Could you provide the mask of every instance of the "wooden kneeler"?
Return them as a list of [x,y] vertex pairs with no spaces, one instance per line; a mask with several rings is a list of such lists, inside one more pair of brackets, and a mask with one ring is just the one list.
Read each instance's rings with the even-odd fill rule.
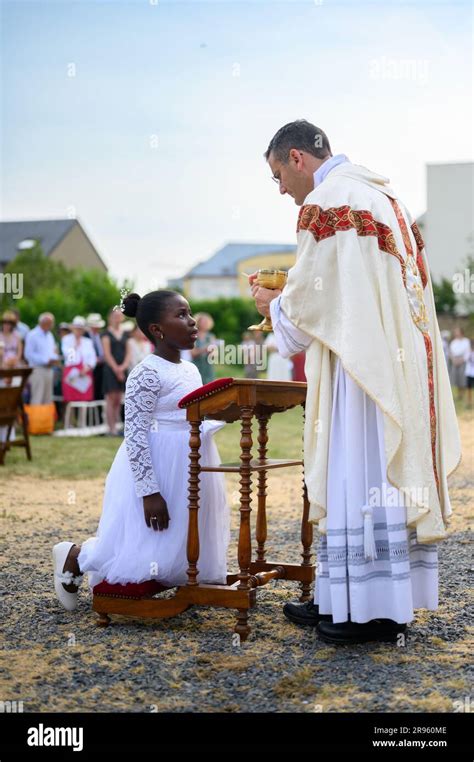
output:
[[[301,527],[302,561],[300,565],[267,560],[265,546],[267,535],[266,502],[267,470],[302,465],[302,460],[272,460],[267,458],[268,422],[272,415],[306,403],[306,383],[227,378],[218,380],[199,388],[182,399],[178,405],[187,410],[187,419],[190,424],[189,515],[187,546],[188,570],[188,583],[178,587],[174,596],[169,598],[152,598],[162,588],[154,581],[123,586],[103,582],[93,589],[93,608],[99,615],[98,625],[105,626],[110,623],[110,613],[138,617],[167,618],[181,613],[193,605],[212,606],[236,609],[238,613],[234,631],[239,634],[241,640],[246,640],[250,632],[249,611],[256,603],[256,589],[274,579],[298,581],[301,589],[300,602],[310,600],[314,574],[311,549],[313,536],[312,527],[308,520],[309,506],[306,489],[303,485],[303,506]],[[200,584],[198,580],[199,541],[198,522],[200,473],[205,472],[240,473],[240,527],[237,552],[239,573],[227,575],[227,584]],[[218,466],[200,466],[200,424],[206,418],[229,422],[241,421],[240,463],[222,464]],[[253,472],[257,472],[258,486],[258,503],[256,527],[256,558],[251,561],[251,539],[250,516]],[[258,459],[252,459],[252,417],[258,419]]]

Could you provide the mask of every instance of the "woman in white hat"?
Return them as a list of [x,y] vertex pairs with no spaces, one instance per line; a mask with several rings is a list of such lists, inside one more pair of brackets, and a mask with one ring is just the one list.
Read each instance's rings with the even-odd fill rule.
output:
[[64,402],[77,401],[93,401],[94,393],[93,378],[92,371],[96,364],[96,354],[91,339],[84,336],[87,321],[81,316],[75,316],[70,326],[71,332],[63,337],[61,341],[61,348],[64,361],[64,367],[62,383]]

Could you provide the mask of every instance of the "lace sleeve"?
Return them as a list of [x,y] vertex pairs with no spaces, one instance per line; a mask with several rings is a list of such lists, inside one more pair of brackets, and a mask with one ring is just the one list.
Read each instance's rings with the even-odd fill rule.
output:
[[153,413],[160,388],[159,376],[156,371],[145,365],[140,365],[132,371],[127,380],[125,398],[125,425],[124,430],[126,450],[135,484],[136,494],[140,497],[156,493],[159,489],[153,467],[150,448],[149,435]]

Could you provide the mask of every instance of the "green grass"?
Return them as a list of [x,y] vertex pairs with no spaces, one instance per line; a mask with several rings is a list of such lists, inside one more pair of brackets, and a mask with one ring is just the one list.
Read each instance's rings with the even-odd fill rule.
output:
[[30,437],[32,452],[32,462],[27,461],[25,448],[13,448],[6,454],[5,465],[0,468],[0,480],[11,474],[20,475],[28,475],[33,477],[46,479],[57,478],[93,478],[107,474],[116,452],[122,440],[118,438],[106,437],[58,438],[47,435]]
[[[100,437],[76,438],[57,438],[49,436],[31,436],[33,458],[32,462],[28,462],[23,448],[13,448],[7,453],[4,467],[0,467],[0,481],[11,474],[45,478],[84,478],[105,477],[109,469],[115,454],[122,440],[118,438]],[[269,424],[269,458],[301,458],[303,425],[301,406],[283,413],[274,415]],[[228,425],[216,434],[215,439],[223,462],[238,462],[240,452],[239,443],[240,438],[239,423]],[[458,416],[463,417],[472,413],[463,401],[457,401],[456,406]],[[255,458],[258,450],[257,432],[259,428],[254,420],[253,433],[254,446],[252,451]],[[232,367],[232,375],[237,375]]]
[[454,400],[456,412],[458,417],[462,417],[463,415],[467,415],[471,412],[472,414],[473,407],[469,405],[467,399],[467,395],[462,397],[455,395]]
[[245,370],[243,365],[220,365],[216,364],[214,367],[215,378],[220,378],[228,377],[239,378],[243,378],[245,374],[244,375],[244,370]]
[[[0,480],[11,475],[27,475],[46,479],[57,478],[73,479],[101,477],[107,474],[115,454],[122,440],[118,438],[105,437],[59,438],[48,436],[33,436],[31,440],[33,460],[28,462],[23,448],[12,448],[6,455],[5,466],[0,467]],[[269,425],[269,456],[275,458],[301,458],[302,446],[302,410],[300,406],[285,413],[275,415]],[[228,425],[215,435],[215,439],[223,462],[231,462],[238,461],[240,450],[240,428],[238,422]],[[254,423],[254,441],[253,453],[256,457],[258,446],[257,437],[258,429]]]
[[[269,448],[268,455],[272,458],[298,458],[302,457],[303,440],[302,442],[303,428],[302,408],[298,407],[283,413],[275,414],[270,421],[268,429],[269,435],[268,444]],[[216,434],[215,439],[223,462],[234,462],[239,459],[240,451],[240,438],[239,423],[229,424],[222,430]],[[254,420],[253,429],[253,456],[256,457],[258,450],[258,423]]]

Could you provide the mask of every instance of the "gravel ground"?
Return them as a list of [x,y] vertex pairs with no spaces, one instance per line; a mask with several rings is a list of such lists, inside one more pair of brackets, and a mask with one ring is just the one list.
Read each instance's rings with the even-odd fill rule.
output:
[[[82,585],[79,608],[71,614],[61,609],[52,592],[51,546],[60,539],[80,542],[94,534],[100,513],[103,479],[68,481],[13,477],[4,481],[0,498],[2,587],[0,591],[3,652],[0,667],[0,699],[23,701],[24,712],[43,711],[148,712],[152,711],[267,712],[392,712],[450,712],[470,709],[469,663],[472,650],[472,629],[468,615],[468,597],[472,590],[472,561],[469,557],[470,498],[474,482],[472,463],[474,449],[473,415],[460,419],[465,459],[450,481],[454,515],[448,539],[440,545],[440,606],[437,612],[418,611],[404,647],[387,644],[370,644],[338,648],[317,641],[313,629],[299,628],[286,621],[280,610],[285,601],[296,599],[297,583],[276,582],[258,590],[258,604],[251,614],[252,633],[248,641],[239,647],[233,644],[234,611],[194,608],[170,620],[144,621],[115,617],[110,628],[97,628],[86,585]],[[300,474],[288,471],[270,476],[268,557],[298,562]],[[233,537],[237,529],[236,480],[233,476],[227,484],[233,512]]]

